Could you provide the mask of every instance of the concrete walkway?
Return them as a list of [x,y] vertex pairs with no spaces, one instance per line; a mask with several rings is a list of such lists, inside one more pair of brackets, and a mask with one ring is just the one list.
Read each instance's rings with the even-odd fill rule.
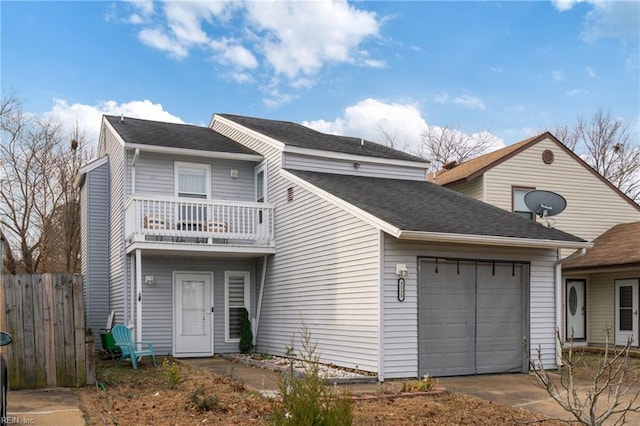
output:
[[82,412],[79,407],[79,399],[74,389],[56,387],[34,390],[10,390],[7,394],[7,424],[67,426],[82,426],[86,424]]

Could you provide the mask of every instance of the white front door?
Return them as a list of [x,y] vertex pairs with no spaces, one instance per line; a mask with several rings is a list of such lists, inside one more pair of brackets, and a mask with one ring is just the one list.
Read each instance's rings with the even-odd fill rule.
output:
[[586,319],[585,290],[586,284],[584,280],[566,280],[566,294],[565,298],[566,312],[566,335],[567,339],[581,340],[586,339]]
[[628,279],[626,280],[615,280],[615,321],[616,325],[615,336],[615,345],[626,345],[630,338],[632,346],[637,346],[638,342],[638,295],[639,279]]
[[191,357],[208,356],[213,354],[213,294],[212,289],[213,285],[212,274],[208,273],[175,273],[174,284],[174,357]]

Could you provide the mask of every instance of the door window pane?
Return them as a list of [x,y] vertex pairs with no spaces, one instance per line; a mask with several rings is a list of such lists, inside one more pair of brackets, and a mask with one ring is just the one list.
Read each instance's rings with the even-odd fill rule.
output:
[[182,335],[205,335],[205,314],[204,310],[205,294],[205,285],[204,281],[182,281]]

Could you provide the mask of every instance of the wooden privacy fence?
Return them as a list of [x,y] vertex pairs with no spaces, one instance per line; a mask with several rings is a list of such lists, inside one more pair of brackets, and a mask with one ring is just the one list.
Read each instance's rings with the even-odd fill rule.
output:
[[13,338],[13,343],[5,348],[8,359],[9,381],[11,389],[31,389],[55,386],[82,386],[95,382],[95,366],[93,360],[93,336],[89,333],[85,336],[82,277],[78,275],[62,274],[33,274],[31,275],[3,275],[4,286],[0,286],[0,329],[9,332]]

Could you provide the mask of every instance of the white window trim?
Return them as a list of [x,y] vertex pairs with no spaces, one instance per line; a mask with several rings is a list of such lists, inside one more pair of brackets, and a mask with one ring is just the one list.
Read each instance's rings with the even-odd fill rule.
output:
[[232,276],[240,276],[244,277],[245,286],[244,293],[245,307],[249,313],[249,317],[251,315],[250,302],[250,272],[246,271],[225,271],[225,300],[224,298],[225,306],[225,342],[230,343],[239,342],[241,339],[231,339],[229,335],[229,278]]
[[267,190],[268,184],[268,164],[266,159],[259,164],[255,167],[254,174],[254,199],[256,202],[258,197],[257,190],[257,177],[259,172],[263,171],[263,204],[268,202]]
[[179,172],[180,168],[184,168],[201,169],[205,170],[206,176],[206,199],[211,199],[211,165],[209,164],[174,161],[174,194],[176,198],[179,197]]

